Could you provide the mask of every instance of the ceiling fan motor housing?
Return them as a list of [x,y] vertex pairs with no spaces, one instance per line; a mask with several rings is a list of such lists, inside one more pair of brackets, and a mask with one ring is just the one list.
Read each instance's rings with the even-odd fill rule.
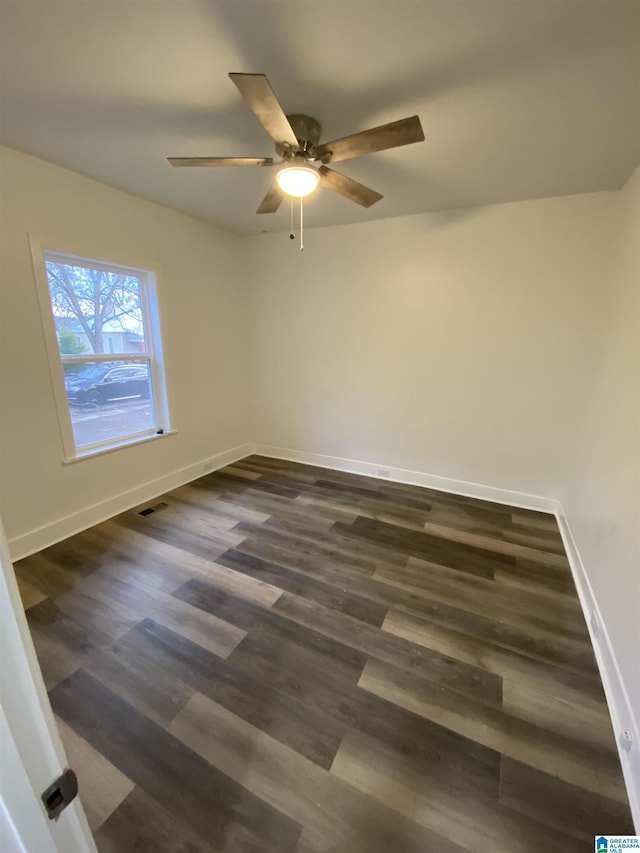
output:
[[[286,116],[299,144],[300,151],[312,159],[319,141],[321,132],[321,125],[315,118],[302,114],[292,114]],[[299,153],[286,143],[280,143],[276,145],[276,150],[280,156],[288,159]]]

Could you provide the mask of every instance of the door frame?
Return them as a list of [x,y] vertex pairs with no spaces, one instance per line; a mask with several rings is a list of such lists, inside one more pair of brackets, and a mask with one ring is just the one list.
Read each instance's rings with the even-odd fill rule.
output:
[[9,853],[20,853],[24,850],[42,853],[98,853],[79,796],[54,821],[48,818],[40,795],[68,766],[67,761],[36,655],[21,599],[2,524],[0,519],[0,818],[0,846]]

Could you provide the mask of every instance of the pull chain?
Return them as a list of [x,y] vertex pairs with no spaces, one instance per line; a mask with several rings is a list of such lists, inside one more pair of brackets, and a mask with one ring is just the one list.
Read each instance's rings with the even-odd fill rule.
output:
[[[304,224],[303,217],[303,198],[300,196],[300,251],[304,251],[304,241],[303,228]],[[290,196],[290,232],[289,236],[291,240],[295,239],[293,220],[294,216],[294,198]]]
[[304,198],[300,197],[300,249],[301,253],[304,249],[303,224],[303,199]]

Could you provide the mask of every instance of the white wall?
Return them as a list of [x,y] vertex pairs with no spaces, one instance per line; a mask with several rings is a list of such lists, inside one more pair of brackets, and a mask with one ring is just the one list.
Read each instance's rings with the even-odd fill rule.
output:
[[[0,471],[0,509],[14,558],[32,543],[42,547],[47,538],[69,535],[75,517],[85,526],[96,520],[86,508],[114,498],[106,507],[109,514],[123,508],[121,495],[142,485],[169,475],[249,440],[246,348],[243,343],[246,298],[239,273],[240,240],[206,224],[12,150],[0,149],[1,188],[0,251]],[[178,434],[65,466],[45,352],[27,233],[46,239],[48,247],[75,245],[79,254],[99,253],[103,259],[161,268],[160,294],[171,409]],[[41,537],[21,536],[43,527]]]
[[[568,478],[577,410],[592,371],[593,345],[605,297],[602,283],[610,278],[610,245],[615,229],[616,193],[601,193],[386,220],[307,232],[303,254],[285,235],[255,237],[250,262],[254,312],[252,328],[257,395],[255,439],[264,444],[366,461],[555,498]],[[314,220],[310,204],[306,221]]]
[[588,578],[609,636],[637,725],[640,729],[640,171],[639,167],[624,190],[617,195],[620,222],[610,275],[607,279],[608,303],[601,320],[597,367],[594,373],[576,434],[580,448],[563,496],[563,505]]

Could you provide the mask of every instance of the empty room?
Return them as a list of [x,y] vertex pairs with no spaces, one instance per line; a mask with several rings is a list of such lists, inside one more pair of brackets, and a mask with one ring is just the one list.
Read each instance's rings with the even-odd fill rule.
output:
[[640,2],[624,0],[0,0],[0,631],[0,848],[10,853],[571,853],[640,849],[640,147]]

